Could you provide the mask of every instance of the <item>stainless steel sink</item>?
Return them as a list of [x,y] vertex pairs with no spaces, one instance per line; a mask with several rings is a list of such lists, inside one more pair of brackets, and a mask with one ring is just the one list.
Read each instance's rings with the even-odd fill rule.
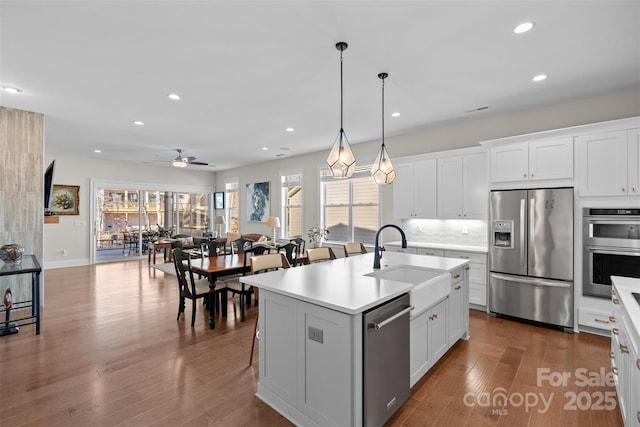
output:
[[450,292],[451,282],[450,275],[447,271],[436,270],[408,265],[397,265],[378,271],[373,272],[365,275],[367,276],[385,280],[390,280],[415,285],[410,292],[410,302],[414,307],[411,316],[413,317],[419,314],[440,300],[446,297]]

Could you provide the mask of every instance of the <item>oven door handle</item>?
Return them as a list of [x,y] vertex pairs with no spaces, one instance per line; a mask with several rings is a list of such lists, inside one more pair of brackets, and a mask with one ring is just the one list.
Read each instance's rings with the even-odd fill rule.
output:
[[614,250],[597,247],[587,247],[586,250],[590,253],[596,253],[610,255],[633,256],[640,256],[640,250],[636,249],[621,249],[619,248]]
[[513,276],[495,273],[491,273],[490,277],[494,279],[527,284],[548,287],[567,288],[571,288],[571,282],[554,281],[529,277]]
[[607,225],[640,225],[640,220],[620,219],[622,220],[604,220],[588,219],[587,217],[588,224]]

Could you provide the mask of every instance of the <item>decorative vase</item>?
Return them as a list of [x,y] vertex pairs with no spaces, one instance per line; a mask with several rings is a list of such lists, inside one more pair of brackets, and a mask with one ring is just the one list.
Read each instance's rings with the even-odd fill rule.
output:
[[14,243],[4,245],[0,249],[0,260],[7,262],[20,262],[24,253],[24,248],[20,244]]
[[311,247],[314,248],[318,248],[322,247],[322,242],[311,242]]

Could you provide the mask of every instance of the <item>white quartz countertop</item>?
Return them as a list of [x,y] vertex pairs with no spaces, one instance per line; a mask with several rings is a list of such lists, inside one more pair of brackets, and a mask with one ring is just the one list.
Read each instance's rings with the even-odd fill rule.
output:
[[[463,245],[455,244],[433,243],[426,242],[408,241],[407,246],[409,247],[431,249],[450,250],[469,252],[486,254],[488,252],[488,248],[485,246],[479,246]],[[393,241],[386,243],[384,245],[401,247],[401,241]]]
[[[361,313],[393,298],[410,291],[414,285],[406,283],[372,277],[364,275],[374,272],[373,265],[374,253],[367,254],[285,269],[267,273],[242,277],[242,282],[267,290],[351,315]],[[388,267],[399,265],[409,265],[449,272],[466,264],[468,260],[454,258],[434,257],[402,253],[384,252],[381,261],[381,271]]]
[[632,323],[631,327],[635,328],[635,336],[640,338],[640,306],[633,296],[632,292],[640,293],[640,279],[634,278],[616,276],[612,276],[611,278],[619,292],[618,296],[622,302],[624,308],[628,313]]

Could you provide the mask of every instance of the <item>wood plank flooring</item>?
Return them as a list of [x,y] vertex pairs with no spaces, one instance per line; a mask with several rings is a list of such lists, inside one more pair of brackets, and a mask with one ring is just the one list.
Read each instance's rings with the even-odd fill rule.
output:
[[[36,336],[32,325],[22,327],[18,334],[0,337],[0,426],[146,426],[150,425],[173,426],[290,426],[289,422],[254,396],[258,371],[257,356],[252,367],[247,367],[256,308],[249,308],[246,322],[240,322],[237,299],[230,301],[228,319],[220,318],[214,330],[207,328],[207,314],[199,302],[195,328],[190,327],[191,306],[187,304],[186,315],[176,322],[178,299],[175,277],[150,268],[145,260],[49,270],[45,271],[45,302],[41,335]],[[571,334],[503,319],[492,318],[472,309],[470,322],[471,340],[458,342],[447,354],[412,390],[411,398],[389,422],[389,426],[622,426],[617,406],[612,410],[596,409],[597,394],[616,391],[610,386],[581,386],[575,384],[575,370],[583,367],[588,373],[609,372],[609,338],[587,334]],[[537,368],[547,368],[549,373],[571,373],[567,386],[552,387],[547,380],[538,386]],[[587,409],[572,409],[571,393],[593,402]],[[545,408],[541,398],[551,402]],[[526,398],[532,406],[525,409]]]

